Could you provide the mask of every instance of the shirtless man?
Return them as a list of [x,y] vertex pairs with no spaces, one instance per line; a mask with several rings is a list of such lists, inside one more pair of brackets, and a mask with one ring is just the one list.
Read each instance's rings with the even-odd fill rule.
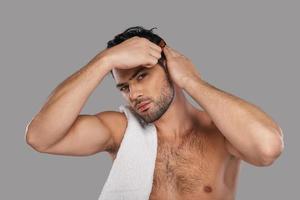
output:
[[[81,110],[90,95],[107,73],[111,72],[119,90],[134,112],[145,121],[156,125],[158,140],[158,148],[155,166],[152,190],[150,196],[150,200],[186,200],[200,199],[211,200],[231,200],[235,198],[239,168],[241,160],[257,166],[270,166],[283,150],[283,137],[281,128],[265,113],[253,104],[218,89],[203,80],[200,74],[189,59],[167,45],[163,46],[163,40],[151,30],[147,30],[142,27],[133,27],[124,31],[108,43],[108,48],[102,51],[87,64],[56,87],[43,107],[26,127],[26,142],[39,152],[53,154],[77,156],[86,156],[105,151],[115,158],[127,126],[127,119],[124,113],[113,111],[106,111],[91,115],[80,115]],[[195,107],[184,97],[183,89],[204,109],[203,111]]]

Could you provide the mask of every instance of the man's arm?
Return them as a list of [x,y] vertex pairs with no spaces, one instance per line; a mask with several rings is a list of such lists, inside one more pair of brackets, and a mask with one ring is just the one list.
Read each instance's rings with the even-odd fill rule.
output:
[[79,122],[84,125],[83,121],[89,117],[85,116],[78,117],[80,112],[88,98],[93,91],[109,71],[110,69],[105,60],[101,58],[101,53],[97,56],[85,66],[58,85],[49,96],[48,99],[42,108],[26,127],[26,142],[39,151],[43,151],[50,146],[56,143],[60,140],[65,137],[75,121]]
[[111,153],[115,153],[119,146],[120,138],[123,134],[126,128],[126,124],[127,120],[123,113],[112,111],[103,111],[105,112],[100,112],[94,115],[79,115],[68,131],[63,138],[58,141],[50,146],[46,148],[42,149],[35,149],[39,151],[39,152],[51,154],[73,156],[87,156],[92,155],[96,153],[105,151]]
[[230,94],[220,90],[214,87],[201,79],[201,76],[191,61],[186,57],[180,53],[166,45],[163,50],[167,59],[167,67],[172,79],[179,87],[183,89],[207,112],[215,126],[219,129],[225,138],[227,150],[233,155],[255,165],[262,166],[270,165],[281,153],[284,145],[282,131],[280,127],[265,113],[256,106]]
[[79,115],[80,112],[91,93],[102,80],[107,73],[114,68],[118,68],[127,69],[142,65],[149,66],[156,64],[161,56],[161,48],[155,44],[144,38],[137,37],[133,37],[115,46],[101,52],[92,59],[89,63],[60,84],[54,90],[42,108],[26,127],[26,139],[27,143],[39,152],[68,155],[90,155],[97,152],[105,150],[111,150],[118,140],[116,139],[126,124],[125,116],[118,112],[109,111],[105,112],[101,112],[95,115]]
[[265,113],[257,107],[237,97],[218,89],[204,81],[198,77],[185,78],[185,81],[183,89],[197,102],[202,106],[211,118],[214,123],[225,137],[226,145],[229,152],[238,157],[252,164],[259,166],[266,166],[272,164],[275,159],[281,154],[284,145],[283,140],[283,136],[281,128]]

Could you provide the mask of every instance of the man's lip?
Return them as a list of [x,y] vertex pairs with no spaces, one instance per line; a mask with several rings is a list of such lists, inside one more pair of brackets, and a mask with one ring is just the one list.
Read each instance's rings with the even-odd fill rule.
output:
[[137,105],[139,106],[137,106],[139,110],[145,105],[149,104],[151,102],[149,101],[145,101],[147,102],[143,102],[139,104]]
[[140,107],[139,110],[140,111],[142,112],[148,109],[148,105],[152,103],[150,102],[148,103],[147,103]]

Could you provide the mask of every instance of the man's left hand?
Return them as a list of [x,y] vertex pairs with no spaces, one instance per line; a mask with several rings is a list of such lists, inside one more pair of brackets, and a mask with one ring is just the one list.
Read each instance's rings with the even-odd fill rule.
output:
[[197,78],[195,79],[201,80],[200,75],[196,68],[190,60],[186,57],[175,50],[166,45],[163,49],[163,51],[166,57],[166,59],[168,71],[172,79],[180,88],[184,88],[185,85],[188,80],[192,78]]

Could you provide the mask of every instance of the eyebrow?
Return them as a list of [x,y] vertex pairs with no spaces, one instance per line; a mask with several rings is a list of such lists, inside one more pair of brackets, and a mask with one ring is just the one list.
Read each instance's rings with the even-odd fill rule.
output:
[[[128,79],[131,80],[134,78],[136,78],[134,77],[142,71],[146,71],[148,69],[145,67],[141,67],[143,68],[138,68],[140,69],[136,70],[135,74],[134,72],[133,75]],[[117,89],[118,88],[122,86],[127,84],[127,82],[123,82],[125,83],[120,83],[116,84]]]

